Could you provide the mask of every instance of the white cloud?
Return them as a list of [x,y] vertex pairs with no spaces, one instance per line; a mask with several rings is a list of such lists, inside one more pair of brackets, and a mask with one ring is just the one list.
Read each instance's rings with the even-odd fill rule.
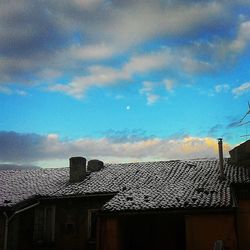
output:
[[26,96],[29,94],[27,92],[23,90],[17,90],[19,89],[15,90],[15,93],[18,95],[22,96]]
[[[215,35],[213,39],[205,39],[202,37],[195,39],[192,43],[193,46],[190,46],[186,51],[191,55],[186,58],[183,55],[183,68],[190,72],[194,72],[202,73],[208,71],[219,70],[223,71],[225,67],[231,67],[237,64],[242,52],[248,48],[250,43],[250,22],[245,15],[242,19],[242,14],[237,17],[238,22],[233,21],[228,27],[229,33],[224,33],[228,35],[226,37],[220,36],[215,37]],[[208,59],[204,61],[195,60],[195,58],[202,58],[203,56]]]
[[250,38],[250,21],[245,21],[247,22],[242,22],[240,25],[238,35],[236,39],[231,43],[229,47],[232,51],[239,52],[240,52],[245,49],[248,44],[249,44]]
[[89,87],[98,86],[100,87],[107,86],[111,85],[120,80],[126,80],[130,79],[131,76],[127,74],[123,71],[121,70],[117,70],[110,67],[97,66],[93,66],[88,68],[89,72],[89,75],[74,78],[73,81],[68,84],[58,84],[51,86],[48,87],[48,90],[53,91],[57,91],[62,92],[75,97],[78,98],[82,98],[85,93],[85,92]]
[[144,81],[143,84],[142,88],[140,89],[140,93],[142,94],[150,92],[154,91],[153,90],[155,84],[157,84],[149,81]]
[[165,78],[166,79],[160,80],[162,81],[156,82],[145,81],[142,83],[142,87],[140,90],[140,94],[145,95],[147,99],[147,104],[150,105],[151,105],[158,101],[161,97],[161,95],[157,94],[155,94],[156,90],[160,88],[163,85],[167,92],[173,92],[173,88],[177,85],[176,84],[174,80]]
[[157,70],[164,68],[168,66],[172,63],[173,57],[168,49],[163,49],[156,52],[132,57],[128,63],[124,65],[124,72],[127,72],[130,76],[134,73],[142,73],[150,71]]
[[[132,79],[133,75],[163,69],[180,70],[189,74],[211,70],[211,65],[207,62],[199,61],[190,54],[182,54],[182,48],[175,51],[167,49],[162,49],[158,51],[142,55],[132,55],[128,61],[119,68],[112,68],[104,66],[93,66],[93,62],[105,65],[106,60],[118,55],[132,52],[136,54],[139,44],[142,49],[144,43],[156,38],[174,37],[193,35],[195,31],[200,32],[206,27],[211,27],[217,18],[221,19],[226,13],[223,8],[223,4],[215,2],[178,2],[156,0],[138,1],[118,1],[84,0],[39,1],[37,5],[31,4],[32,0],[23,0],[17,1],[11,0],[2,6],[0,20],[3,27],[0,42],[1,46],[0,71],[0,81],[5,82],[25,83],[34,86],[34,82],[44,84],[47,80],[50,84],[50,90],[63,92],[78,98],[82,97],[88,88],[92,86],[104,86],[118,83],[119,81]],[[73,76],[72,81],[65,85],[59,83],[53,86],[57,79],[65,77]],[[8,41],[13,41],[12,46]]]
[[93,44],[89,45],[83,45],[85,46],[76,45],[71,47],[65,51],[62,52],[65,53],[74,60],[81,60],[85,61],[94,60],[99,60],[106,59],[112,57],[115,53],[119,52],[114,47],[105,45],[106,44]]
[[47,68],[44,69],[44,70],[39,73],[39,76],[43,79],[48,80],[52,80],[58,78],[62,76],[62,72],[58,71],[60,70],[55,70]]
[[120,94],[117,95],[116,94],[114,98],[117,100],[125,99],[125,96]]
[[150,105],[154,104],[154,103],[160,99],[160,96],[155,94],[154,95],[154,91],[155,85],[159,85],[157,83],[149,82],[150,81],[146,81],[142,83],[144,84],[143,85],[141,89],[140,90],[140,94],[145,95],[146,95],[147,100],[147,104]]
[[[49,158],[67,158],[74,155],[82,155],[88,158],[97,158],[103,160],[107,160],[119,162],[130,161],[158,160],[179,159],[213,157],[217,157],[218,154],[217,149],[217,140],[210,138],[186,137],[182,139],[171,139],[173,140],[155,138],[137,141],[135,142],[127,142],[115,143],[106,138],[96,139],[89,139],[85,138],[69,142],[63,142],[54,139],[48,141],[44,146],[45,154],[48,154]],[[229,145],[224,142],[225,155],[228,155]]]
[[150,105],[154,104],[156,101],[160,99],[160,96],[155,94],[147,94],[147,104]]
[[[99,87],[109,86],[114,84],[118,84],[120,81],[127,80],[125,81],[131,80],[133,76],[137,74],[141,75],[145,73],[154,72],[164,69],[171,70],[182,70],[187,73],[196,73],[203,72],[211,70],[210,66],[206,63],[201,62],[191,58],[191,54],[186,54],[184,58],[180,51],[172,51],[168,48],[164,48],[157,51],[146,54],[143,54],[131,57],[129,61],[119,68],[107,67],[105,66],[95,65],[88,67],[88,71],[86,75],[82,76],[78,76],[73,79],[70,83],[66,84],[57,84],[48,88],[51,91],[57,91],[62,92],[75,97],[79,98],[83,97],[87,89],[94,86]],[[157,100],[156,95],[150,97],[152,104],[152,100]],[[170,87],[170,82],[168,82],[166,86]]]
[[47,137],[48,140],[53,140],[51,141],[55,140],[58,140],[59,139],[59,135],[54,133],[52,134],[48,134]]
[[238,87],[234,88],[232,91],[232,92],[235,96],[239,96],[246,93],[250,91],[250,82],[245,82],[247,83],[244,83]]
[[116,8],[112,9],[112,25],[105,26],[104,30],[104,23],[101,27],[105,32],[104,36],[110,37],[115,43],[125,46],[129,46],[143,42],[159,35],[174,36],[184,35],[191,32],[199,27],[205,27],[210,26],[214,23],[216,19],[220,19],[222,16],[226,17],[226,12],[222,5],[218,2],[198,3],[179,3],[156,1],[129,1],[129,4],[122,5],[122,8]]
[[227,84],[215,84],[213,88],[209,89],[200,89],[198,90],[200,94],[205,95],[209,95],[207,96],[213,97],[220,94],[220,95],[224,94],[229,93],[230,89],[231,91],[231,86]]
[[71,0],[72,4],[73,4],[78,8],[84,9],[86,10],[90,10],[95,8],[99,5],[101,5],[102,1],[100,0]]
[[163,85],[164,84],[167,91],[172,91],[175,85],[175,84],[174,80],[168,79],[164,79],[163,81]]
[[118,83],[121,80],[130,80],[133,75],[138,73],[149,72],[153,70],[157,70],[167,66],[167,59],[169,54],[167,50],[164,50],[146,55],[135,56],[130,59],[128,63],[124,64],[122,68],[117,69],[110,67],[99,66],[99,65],[89,67],[88,69],[89,75],[74,78],[73,81],[66,85],[62,84],[59,84],[49,87],[49,90],[54,91],[60,91],[73,96],[77,98],[81,98],[84,94],[87,89],[92,86],[107,86]]
[[15,94],[21,96],[27,96],[28,94],[27,92],[23,90],[17,89],[12,90],[12,89],[8,87],[3,85],[2,87],[0,84],[0,93],[7,95],[11,95]]
[[216,93],[227,92],[230,90],[230,86],[227,84],[217,84],[219,85],[215,85],[214,89]]
[[12,94],[12,90],[9,88],[5,86],[1,86],[0,84],[0,93],[5,94],[9,94],[7,95]]
[[181,63],[184,70],[189,73],[199,73],[212,72],[214,68],[215,67],[208,62],[194,59],[192,54],[191,56],[191,54],[187,57],[180,58]]
[[[55,134],[51,134],[43,137],[35,134],[19,134],[11,132],[7,133],[2,132],[0,135],[2,139],[0,145],[1,149],[0,154],[0,162],[24,162],[53,161],[60,159],[67,159],[73,156],[80,155],[87,157],[88,159],[95,158],[106,161],[114,161],[118,162],[133,161],[158,160],[181,159],[212,157],[217,157],[217,140],[207,137],[202,138],[198,137],[193,137],[187,136],[183,138],[176,139],[146,138],[138,138],[134,141],[130,139],[130,140],[115,141],[114,139],[104,138],[95,139],[91,138],[81,138],[77,140],[65,141],[60,140],[59,136]],[[230,147],[225,141],[224,146],[225,155],[227,156]],[[7,142],[14,141],[20,142],[15,144]]]
[[[236,14],[232,8],[233,4],[226,1],[169,1],[155,0],[121,1],[85,0],[49,0],[37,1],[34,5],[32,0],[10,0],[1,4],[0,13],[1,30],[0,35],[0,83],[26,83],[40,82],[44,83],[50,76],[55,79],[59,77],[76,75],[79,77],[82,71],[92,63],[97,61],[105,62],[105,60],[121,54],[132,57],[128,64],[124,63],[120,70],[130,75],[161,69],[164,61],[165,67],[175,68],[175,72],[202,73],[212,70],[214,64],[207,61],[201,61],[191,53],[188,55],[182,54],[184,45],[191,41],[195,41],[205,33],[210,33],[223,38],[227,31],[235,28],[235,22],[231,21]],[[173,46],[177,48],[175,52],[170,50],[163,55],[155,53],[142,56],[130,56],[132,52],[143,51],[144,44],[157,40],[164,46],[169,37],[173,40]],[[231,44],[232,50],[239,50],[245,47],[249,40],[249,22],[243,19],[237,38]],[[65,87],[58,85],[54,88],[69,93],[80,92],[79,82],[77,84],[78,90],[73,91],[71,85]],[[244,7],[245,1],[237,2],[236,6]],[[222,26],[226,32],[218,32]],[[83,92],[89,87],[81,87]],[[208,38],[209,42],[214,39]],[[71,82],[76,82],[74,78]]]

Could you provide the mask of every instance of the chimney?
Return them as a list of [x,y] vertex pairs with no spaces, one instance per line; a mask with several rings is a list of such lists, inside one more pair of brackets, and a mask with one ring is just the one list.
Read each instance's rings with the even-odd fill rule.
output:
[[70,177],[69,181],[73,183],[75,182],[79,182],[85,179],[86,175],[86,159],[82,157],[72,157],[69,159],[70,169]]
[[219,155],[219,159],[220,175],[220,179],[223,180],[225,179],[224,170],[224,165],[223,150],[223,140],[222,138],[218,138],[218,145]]
[[103,162],[99,160],[94,159],[89,161],[88,160],[88,165],[87,170],[91,172],[97,171],[101,170],[104,166],[104,163]]

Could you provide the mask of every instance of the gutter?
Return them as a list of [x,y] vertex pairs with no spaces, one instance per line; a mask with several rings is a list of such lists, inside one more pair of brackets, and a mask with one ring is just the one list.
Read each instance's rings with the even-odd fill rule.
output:
[[8,234],[9,224],[11,221],[15,216],[16,215],[21,213],[36,206],[40,204],[40,202],[36,202],[38,203],[33,204],[22,209],[16,211],[9,217],[5,211],[4,210],[3,214],[5,218],[4,236],[4,239],[3,250],[7,250],[8,244]]
[[232,207],[222,207],[220,208],[186,208],[178,209],[174,208],[170,209],[160,209],[130,210],[118,210],[114,211],[110,210],[105,210],[101,209],[99,212],[100,217],[101,216],[117,216],[145,214],[162,214],[162,213],[170,215],[175,214],[189,215],[196,214],[205,214],[210,213],[208,214],[228,213],[234,213],[236,208]]
[[57,200],[67,199],[76,198],[87,198],[104,197],[111,197],[115,196],[118,192],[107,192],[109,193],[104,192],[102,193],[89,193],[77,195],[69,195],[61,196],[63,195],[57,196],[44,196],[40,197],[40,200],[52,200],[50,199]]

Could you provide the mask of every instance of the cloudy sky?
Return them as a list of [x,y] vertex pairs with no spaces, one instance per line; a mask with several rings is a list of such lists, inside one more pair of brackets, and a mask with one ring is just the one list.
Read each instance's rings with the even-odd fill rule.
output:
[[[246,139],[242,135],[248,134],[248,124],[239,126],[239,122],[247,111],[250,98],[250,4],[248,0],[193,1],[175,0],[10,0],[0,2],[0,163],[25,164],[52,167],[66,166],[68,157],[78,155],[85,156],[89,159],[96,158],[109,162],[117,162],[171,159],[182,159],[202,157],[217,157],[217,137],[223,137],[226,153],[232,147]],[[247,123],[250,119],[248,114],[241,123]]]

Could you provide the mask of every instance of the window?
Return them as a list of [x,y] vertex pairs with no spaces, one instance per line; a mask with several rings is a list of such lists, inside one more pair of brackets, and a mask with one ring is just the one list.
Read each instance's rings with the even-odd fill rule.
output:
[[70,234],[74,234],[78,233],[78,232],[75,221],[76,221],[76,218],[74,218],[68,214],[66,218],[65,217],[65,222],[64,233]]
[[88,210],[88,236],[89,240],[94,240],[96,239],[97,223],[97,217],[98,209],[90,209],[92,210]]
[[55,221],[55,206],[40,206],[35,208],[34,228],[33,240],[38,243],[45,242],[52,242],[54,241]]

